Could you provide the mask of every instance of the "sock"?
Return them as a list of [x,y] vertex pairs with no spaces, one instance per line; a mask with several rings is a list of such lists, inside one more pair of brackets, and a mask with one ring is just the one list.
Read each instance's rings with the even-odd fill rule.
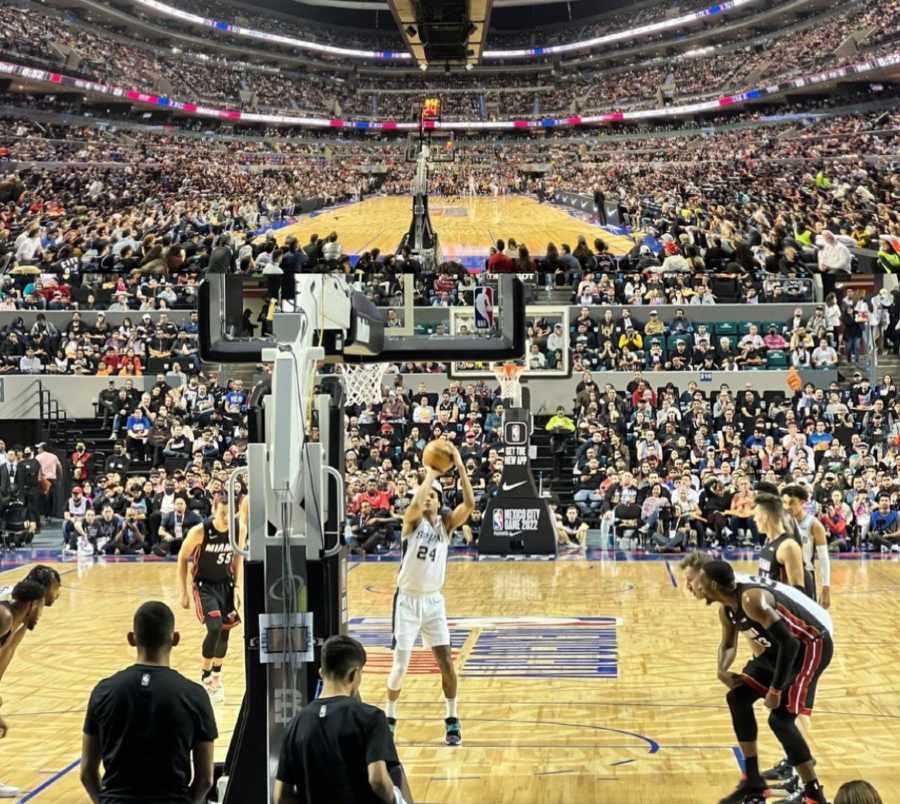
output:
[[388,700],[385,710],[387,718],[397,719],[397,701]]
[[221,663],[217,665],[215,664],[212,665],[212,671],[211,669],[212,674],[217,676],[221,673],[222,667]]
[[457,718],[457,698],[450,699],[445,697],[446,711],[446,718]]
[[750,781],[759,781],[761,777],[759,769],[759,763],[758,756],[751,757],[745,757],[745,766],[747,779]]
[[814,779],[805,783],[804,793],[818,797],[820,797],[823,789],[818,779]]
[[202,671],[202,679],[203,681],[207,680],[210,676],[212,672],[210,669],[205,669],[205,667]]

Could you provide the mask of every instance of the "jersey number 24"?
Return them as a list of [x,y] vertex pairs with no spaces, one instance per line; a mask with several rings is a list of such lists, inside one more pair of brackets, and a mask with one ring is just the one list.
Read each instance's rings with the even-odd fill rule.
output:
[[417,559],[424,560],[429,559],[435,562],[437,548],[433,547],[429,552],[427,545],[420,545],[417,550],[416,555]]

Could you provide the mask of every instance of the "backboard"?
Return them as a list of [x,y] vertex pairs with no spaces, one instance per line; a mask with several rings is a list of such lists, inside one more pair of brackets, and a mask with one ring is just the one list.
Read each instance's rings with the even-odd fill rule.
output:
[[[429,147],[429,161],[435,163],[455,161],[456,143],[454,132],[447,130],[429,129],[422,134],[424,144]],[[420,136],[418,132],[410,132],[408,136],[406,154],[407,161],[416,162],[418,157],[420,145]]]
[[223,363],[260,363],[264,352],[295,339],[301,330],[312,328],[328,362],[368,363],[381,362],[404,363],[454,362],[477,355],[480,362],[520,359],[525,353],[526,330],[523,282],[514,275],[504,275],[497,280],[494,325],[490,332],[470,333],[464,328],[451,332],[454,307],[417,305],[417,292],[411,276],[400,275],[399,289],[391,282],[380,293],[378,281],[355,286],[340,274],[301,274],[297,276],[297,308],[286,304],[273,315],[273,337],[238,337],[242,313],[248,306],[266,303],[261,281],[234,275],[209,274],[199,288],[199,351],[203,361]]
[[[521,359],[510,361],[526,367],[521,377],[563,378],[571,375],[570,355],[569,310],[566,306],[527,306],[525,313],[526,339],[525,354]],[[450,308],[450,337],[487,337],[489,332],[475,327],[475,309],[471,306]],[[492,378],[494,374],[488,361],[481,359],[454,361],[451,365],[450,376],[456,379]]]

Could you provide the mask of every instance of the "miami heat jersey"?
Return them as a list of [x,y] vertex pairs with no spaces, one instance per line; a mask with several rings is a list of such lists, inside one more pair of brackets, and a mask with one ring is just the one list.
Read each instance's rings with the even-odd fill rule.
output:
[[782,543],[788,540],[800,541],[794,534],[785,531],[778,538],[767,542],[760,551],[758,568],[758,576],[782,583],[788,583],[786,566],[777,559],[777,553]]
[[445,582],[449,540],[441,517],[436,517],[433,523],[423,516],[416,528],[404,541],[403,552],[397,585],[400,592],[409,595],[426,595],[440,592]]
[[750,617],[743,610],[742,594],[750,588],[762,588],[772,593],[775,600],[775,608],[784,620],[792,635],[804,644],[833,634],[833,625],[829,613],[802,592],[791,586],[758,577],[736,577],[737,585],[737,608],[725,607],[726,615],[738,630],[746,632],[752,641],[773,655],[777,654],[776,641],[765,626]]
[[220,531],[216,529],[211,519],[205,519],[203,523],[203,538],[194,555],[194,580],[215,583],[222,583],[233,579],[233,563],[234,555],[229,540],[228,530]]

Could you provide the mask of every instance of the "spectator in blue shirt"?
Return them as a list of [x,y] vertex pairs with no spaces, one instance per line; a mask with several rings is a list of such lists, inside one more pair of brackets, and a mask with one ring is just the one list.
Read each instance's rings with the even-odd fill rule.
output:
[[141,408],[136,408],[133,413],[126,421],[127,439],[127,449],[132,460],[144,461],[146,454],[146,444],[152,424],[151,420],[145,415]]
[[891,501],[889,496],[883,494],[878,501],[878,508],[871,512],[869,532],[873,546],[878,547],[881,552],[900,552],[900,533],[898,533],[898,514],[896,510],[891,509]]

